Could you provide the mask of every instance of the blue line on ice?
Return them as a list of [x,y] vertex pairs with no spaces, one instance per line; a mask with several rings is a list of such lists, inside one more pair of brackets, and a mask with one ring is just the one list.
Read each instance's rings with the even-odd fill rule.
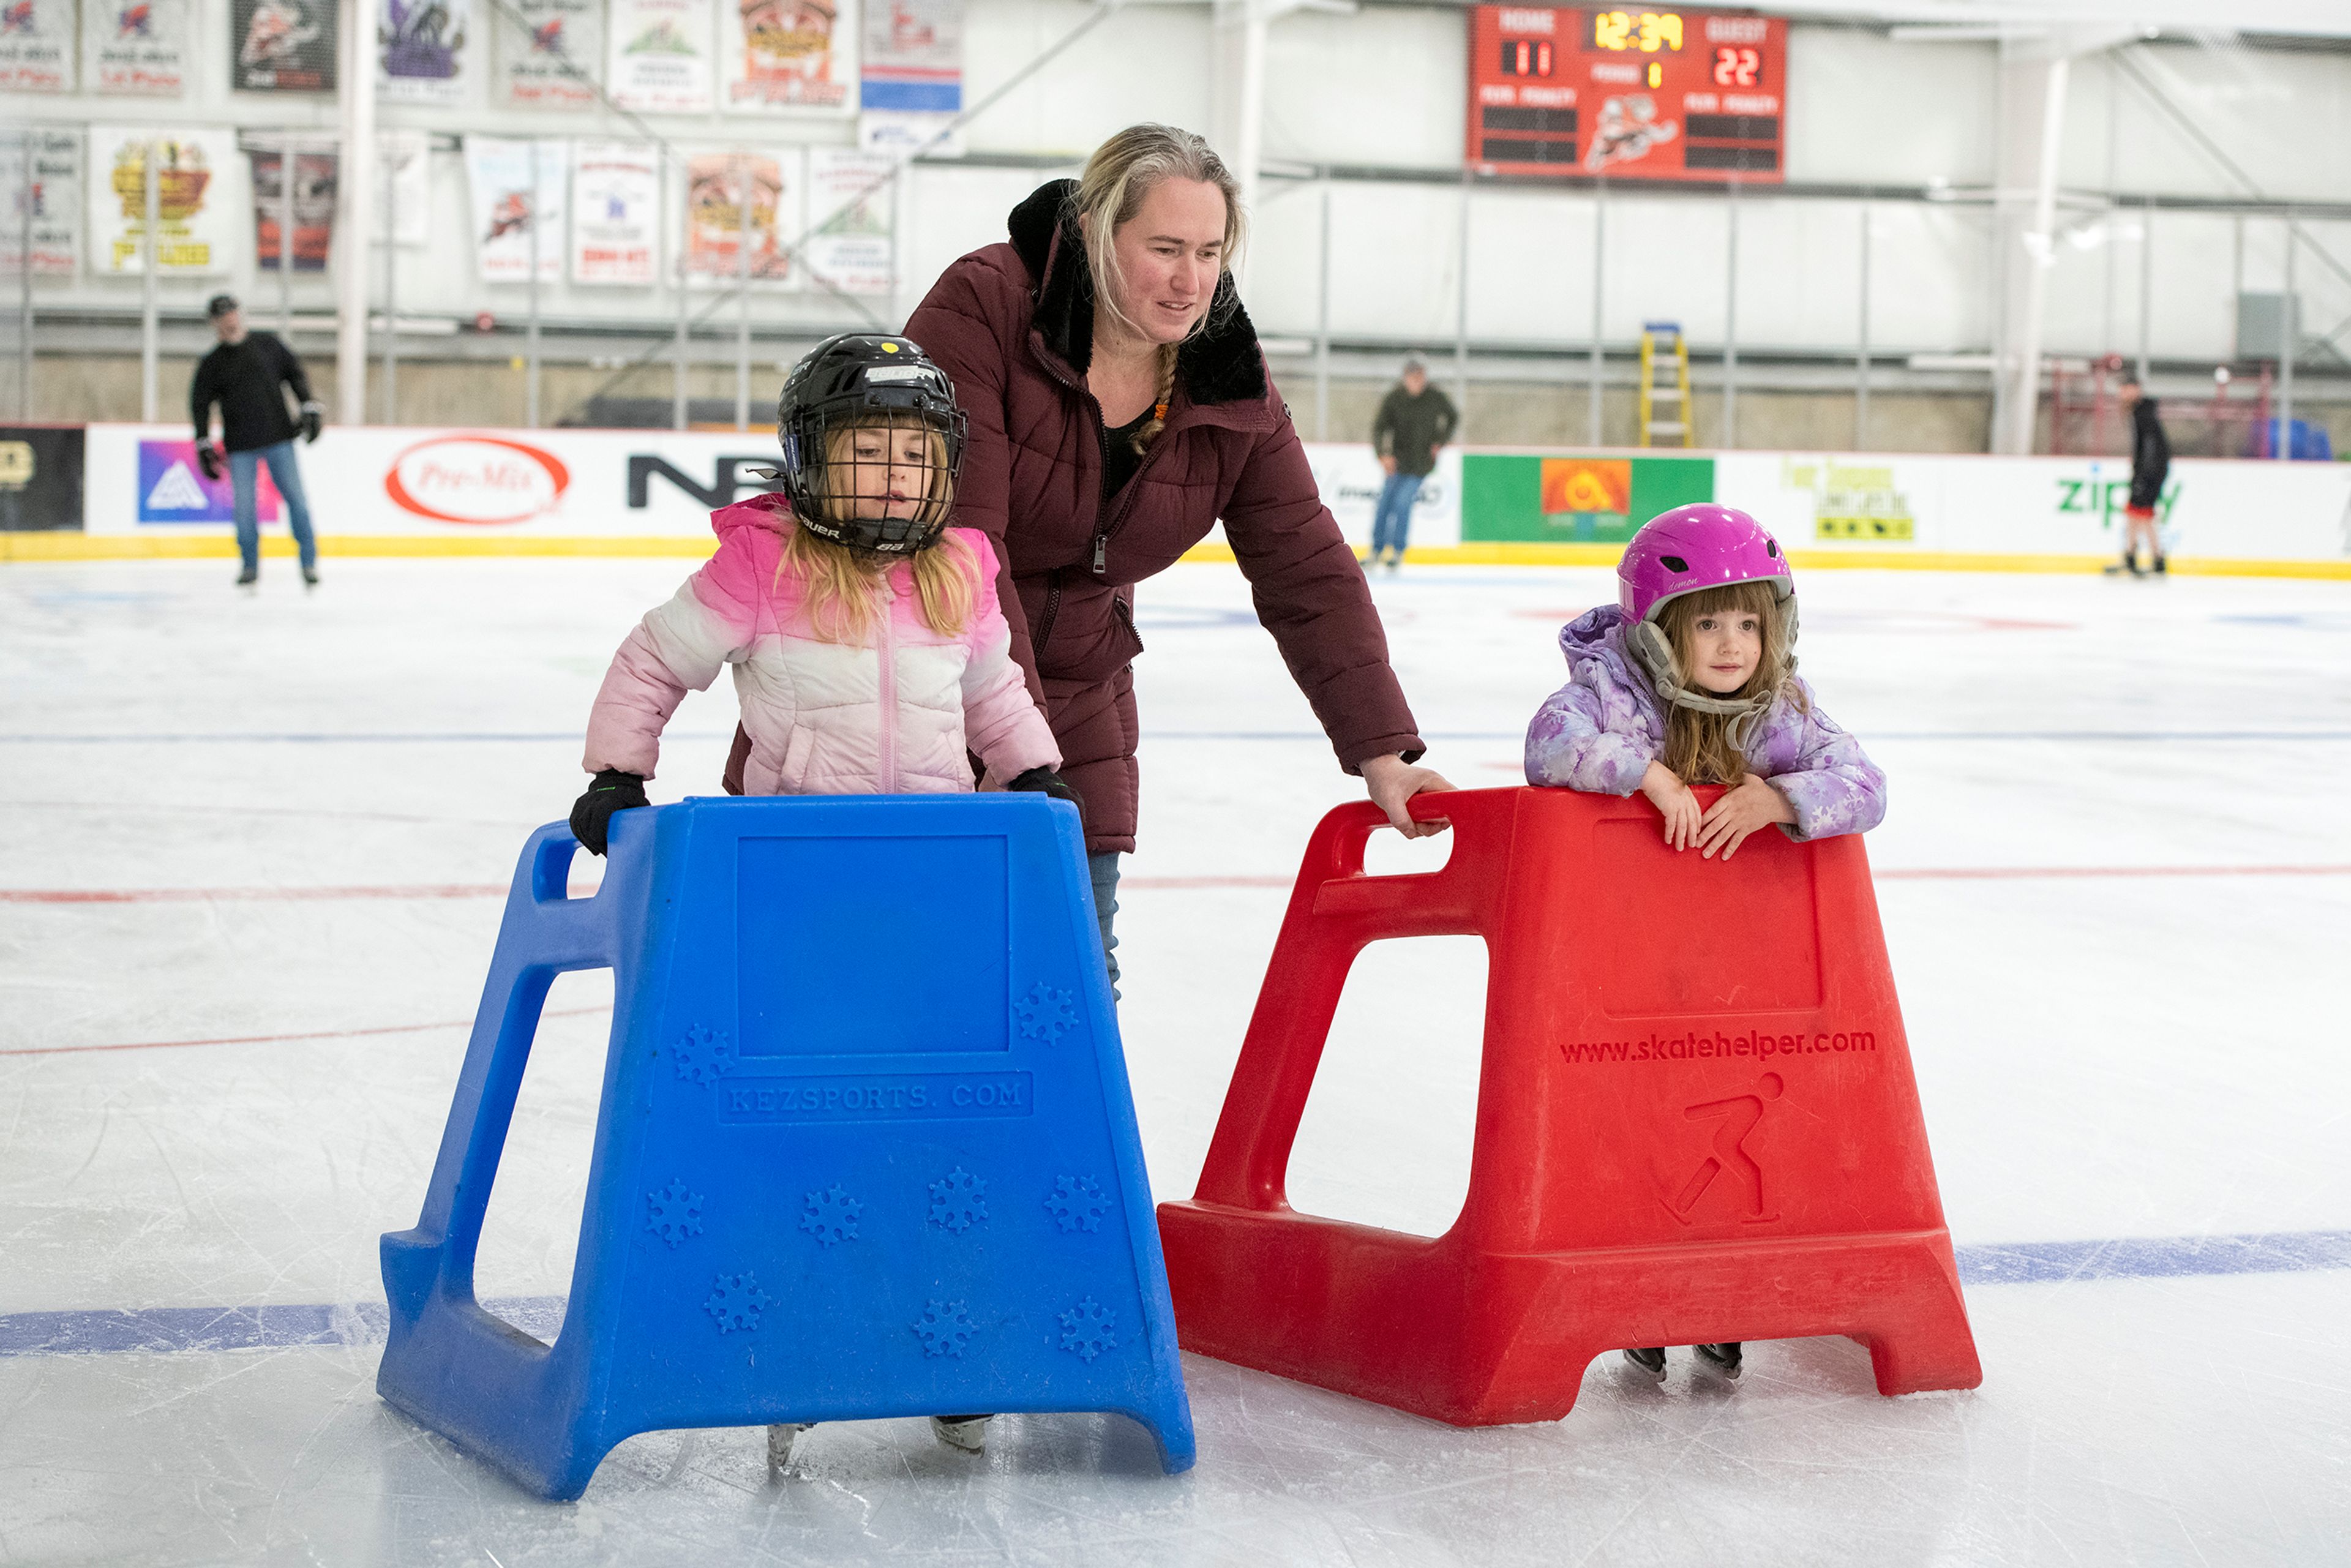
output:
[[[339,1305],[298,1304],[233,1308],[193,1307],[34,1312],[0,1315],[0,1358],[57,1354],[204,1352],[381,1343],[387,1329],[387,1308],[379,1301]],[[2280,1233],[1961,1246],[1955,1249],[1962,1281],[1972,1286],[2203,1277],[2351,1269],[2351,1229]],[[562,1321],[564,1299],[545,1296],[491,1300],[484,1304],[499,1317],[543,1338],[552,1339]]]

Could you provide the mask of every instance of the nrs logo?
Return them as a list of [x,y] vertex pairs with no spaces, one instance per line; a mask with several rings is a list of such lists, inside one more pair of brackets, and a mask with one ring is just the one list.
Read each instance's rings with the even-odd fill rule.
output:
[[392,502],[414,515],[446,523],[478,526],[511,525],[556,510],[569,485],[569,470],[559,459],[539,448],[502,437],[481,434],[456,434],[431,438],[409,447],[395,459],[383,483]]

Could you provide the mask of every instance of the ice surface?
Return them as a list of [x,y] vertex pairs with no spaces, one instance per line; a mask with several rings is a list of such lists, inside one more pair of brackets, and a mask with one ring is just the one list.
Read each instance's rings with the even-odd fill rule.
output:
[[[1189,1476],[1160,1479],[1135,1428],[1092,1416],[1003,1421],[979,1460],[946,1451],[914,1421],[821,1427],[795,1479],[769,1483],[757,1431],[649,1434],[615,1451],[580,1505],[534,1502],[376,1400],[377,1235],[414,1220],[520,840],[578,793],[578,731],[611,645],[682,574],[676,561],[329,561],[327,586],[306,597],[279,561],[248,599],[219,562],[10,566],[0,580],[0,1562],[660,1563],[2323,1563],[2351,1541],[2351,1379],[2338,1348],[2351,1301],[2351,1068],[2337,1000],[2351,911],[2351,832],[2338,799],[2351,757],[2351,591],[2335,583],[1806,573],[1803,669],[1892,776],[1892,815],[1870,843],[1949,1215],[1965,1258],[1999,1244],[2264,1234],[2300,1271],[2219,1274],[2162,1246],[2119,1250],[2076,1280],[1970,1287],[1987,1382],[1976,1394],[1878,1399],[1860,1349],[1840,1340],[1756,1345],[1735,1388],[1675,1371],[1659,1390],[1595,1364],[1578,1410],[1557,1425],[1463,1432],[1204,1359],[1186,1359],[1202,1458]],[[1143,589],[1145,827],[1123,894],[1123,1028],[1155,1190],[1190,1191],[1307,831],[1350,791],[1228,568],[1185,567]],[[1302,1207],[1430,1232],[1447,1225],[1465,1183],[1482,956],[1473,942],[1382,944],[1358,970],[1302,1128],[1291,1188]],[[1429,569],[1374,583],[1435,765],[1462,785],[1513,783],[1524,718],[1558,680],[1557,622],[1611,592],[1603,571]],[[551,1000],[484,1241],[483,1295],[545,1299],[567,1286],[610,994],[581,975]],[[299,1348],[54,1354],[35,1313],[370,1303]],[[712,792],[733,715],[723,684],[678,715],[653,797]]]

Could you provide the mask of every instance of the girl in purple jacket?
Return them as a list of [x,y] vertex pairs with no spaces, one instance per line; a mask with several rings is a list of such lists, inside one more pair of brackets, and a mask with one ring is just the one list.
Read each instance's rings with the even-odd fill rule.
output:
[[[1808,685],[1794,675],[1797,614],[1792,573],[1776,540],[1748,515],[1729,507],[1700,503],[1665,512],[1637,532],[1619,566],[1620,604],[1592,610],[1561,631],[1571,680],[1544,703],[1528,727],[1524,764],[1529,783],[1622,796],[1641,790],[1661,811],[1667,843],[1728,860],[1756,830],[1773,824],[1797,841],[1868,831],[1884,818],[1885,778],[1858,744],[1817,707]],[[1700,1359],[1732,1378],[1741,1370],[1741,1346],[1734,1343],[1695,1346]],[[1667,1373],[1663,1348],[1625,1349],[1627,1360],[1661,1381]],[[1712,806],[1701,810],[1690,788],[1698,783],[1728,786]]]

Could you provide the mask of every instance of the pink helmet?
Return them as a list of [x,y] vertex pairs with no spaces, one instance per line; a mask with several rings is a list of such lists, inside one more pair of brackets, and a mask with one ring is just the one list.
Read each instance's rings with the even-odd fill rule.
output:
[[1664,703],[1726,716],[1759,713],[1769,699],[1721,698],[1686,685],[1677,674],[1670,644],[1656,620],[1661,606],[1683,595],[1730,583],[1751,581],[1770,582],[1785,612],[1786,632],[1782,667],[1771,674],[1768,693],[1792,673],[1796,621],[1792,571],[1775,538],[1745,512],[1714,503],[1697,503],[1667,510],[1646,524],[1631,540],[1619,565],[1620,603],[1628,620],[1625,646]]

